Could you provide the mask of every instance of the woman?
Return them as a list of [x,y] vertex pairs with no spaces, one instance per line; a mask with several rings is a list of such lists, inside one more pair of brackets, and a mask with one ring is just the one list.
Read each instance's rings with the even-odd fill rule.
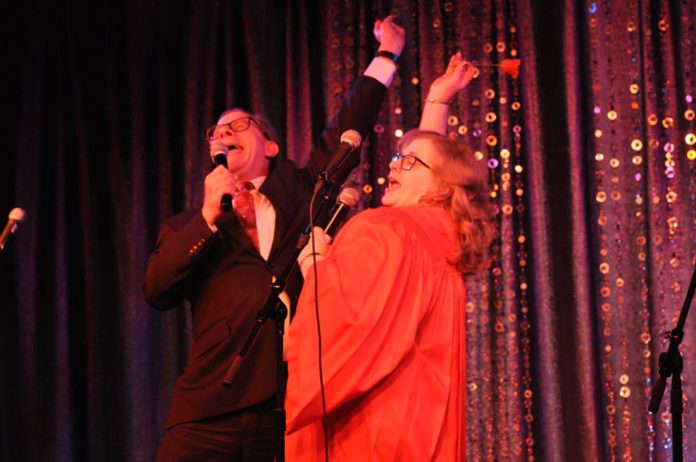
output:
[[[330,460],[426,461],[431,460],[454,461],[465,459],[465,276],[484,268],[489,241],[487,171],[484,161],[476,160],[471,149],[439,133],[415,129],[404,135],[390,163],[389,183],[382,200],[383,207],[362,212],[347,223],[330,246],[322,230],[315,230],[322,354]],[[298,258],[306,281],[291,328],[287,352],[289,375],[286,406],[288,421],[286,444],[288,460],[324,460],[324,439],[315,312],[315,283],[311,245]],[[475,70],[455,54],[446,73],[432,84],[420,127],[445,132],[446,102],[468,83]]]

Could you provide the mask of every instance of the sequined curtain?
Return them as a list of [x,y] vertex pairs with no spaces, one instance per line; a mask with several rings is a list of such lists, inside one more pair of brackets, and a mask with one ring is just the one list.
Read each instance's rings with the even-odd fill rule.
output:
[[[388,160],[400,135],[416,125],[428,86],[457,49],[480,66],[480,76],[451,103],[450,135],[466,141],[488,162],[498,236],[493,245],[494,264],[486,274],[467,280],[468,461],[671,461],[671,419],[668,389],[657,416],[645,411],[660,352],[667,347],[661,333],[675,325],[694,265],[696,233],[696,132],[695,127],[696,3],[689,0],[582,0],[380,1],[334,0],[323,2],[194,1],[188,2],[128,1],[117,3],[37,0],[7,7],[0,30],[8,80],[2,97],[11,120],[2,126],[3,152],[12,152],[0,173],[0,206],[26,208],[30,219],[0,258],[2,305],[0,318],[0,458],[6,460],[151,460],[158,443],[173,381],[185,362],[188,330],[186,311],[155,313],[146,307],[140,293],[144,263],[161,218],[201,202],[201,179],[207,168],[201,131],[228,105],[243,105],[267,113],[282,134],[286,155],[303,163],[311,141],[377,49],[371,34],[373,20],[393,12],[407,30],[407,45],[379,121],[363,148],[363,161],[349,181],[362,192],[362,208],[380,204]],[[695,319],[687,319],[684,345],[685,423],[693,417]],[[508,57],[522,61],[520,78],[513,78],[495,66]],[[685,426],[686,460],[694,459],[695,427]]]
[[[500,460],[671,460],[671,419],[668,390],[658,414],[652,417],[646,409],[652,383],[657,374],[657,356],[668,346],[661,333],[675,326],[694,265],[696,233],[696,135],[694,124],[695,2],[602,1],[598,2],[506,1],[464,2],[333,2],[327,23],[337,25],[329,32],[327,88],[347,88],[352,77],[344,71],[361,65],[371,50],[364,50],[365,19],[393,12],[408,30],[408,44],[387,103],[362,166],[351,180],[363,190],[364,206],[378,204],[395,138],[417,125],[422,101],[433,78],[443,71],[448,58],[459,49],[482,70],[477,80],[451,104],[449,135],[466,141],[476,149],[476,155],[487,159],[499,235],[493,245],[494,264],[487,274],[469,280],[468,324],[468,460]],[[685,396],[692,395],[689,355],[696,331],[687,324],[687,338],[681,349],[686,361]],[[515,80],[494,65],[509,57],[522,59],[522,75]],[[687,448],[695,435],[687,424],[684,435]],[[687,400],[684,421],[694,415]]]

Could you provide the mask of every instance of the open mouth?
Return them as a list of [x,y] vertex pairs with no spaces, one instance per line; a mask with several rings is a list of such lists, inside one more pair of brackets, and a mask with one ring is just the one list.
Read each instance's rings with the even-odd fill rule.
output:
[[399,188],[400,187],[400,183],[395,179],[391,177],[388,177],[388,183],[387,187],[385,191],[392,191]]
[[242,147],[238,145],[232,144],[227,146],[228,148],[228,152],[231,152],[235,150],[239,150],[243,148]]

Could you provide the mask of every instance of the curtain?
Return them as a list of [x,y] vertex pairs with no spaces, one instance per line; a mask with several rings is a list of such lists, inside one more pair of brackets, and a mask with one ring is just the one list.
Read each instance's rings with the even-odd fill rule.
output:
[[[450,104],[449,134],[470,144],[488,164],[497,232],[490,271],[467,280],[468,461],[526,461],[671,460],[673,428],[668,388],[657,415],[646,412],[651,387],[658,375],[658,356],[668,345],[662,334],[676,325],[696,258],[696,139],[694,99],[696,95],[696,2],[635,0],[329,1],[325,2],[163,1],[82,2],[37,0],[3,7],[1,37],[4,67],[2,143],[4,167],[0,170],[0,213],[21,206],[28,214],[0,256],[0,460],[40,461],[152,460],[158,445],[173,383],[185,364],[190,324],[187,306],[163,314],[147,307],[141,294],[145,262],[163,218],[201,204],[203,178],[210,168],[203,132],[225,108],[235,106],[265,113],[280,133],[283,153],[300,164],[306,161],[311,143],[378,48],[371,33],[374,20],[392,12],[407,31],[407,44],[377,125],[363,145],[363,161],[347,182],[361,191],[360,209],[379,205],[390,156],[400,135],[416,125],[428,87],[458,49],[479,66],[480,76]],[[692,418],[694,319],[687,319],[683,344],[685,423]],[[510,57],[522,60],[517,79],[497,66]],[[696,427],[685,425],[686,461],[696,436]]]

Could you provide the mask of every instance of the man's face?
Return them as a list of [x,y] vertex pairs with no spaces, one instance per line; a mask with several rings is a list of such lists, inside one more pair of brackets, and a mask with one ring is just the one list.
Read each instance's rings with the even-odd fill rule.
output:
[[234,110],[225,114],[219,119],[215,130],[209,144],[214,140],[221,140],[228,148],[227,160],[228,170],[240,181],[248,181],[260,176],[268,175],[269,167],[269,158],[274,157],[278,152],[278,144],[267,139],[253,118],[249,120],[250,114],[240,110]]

